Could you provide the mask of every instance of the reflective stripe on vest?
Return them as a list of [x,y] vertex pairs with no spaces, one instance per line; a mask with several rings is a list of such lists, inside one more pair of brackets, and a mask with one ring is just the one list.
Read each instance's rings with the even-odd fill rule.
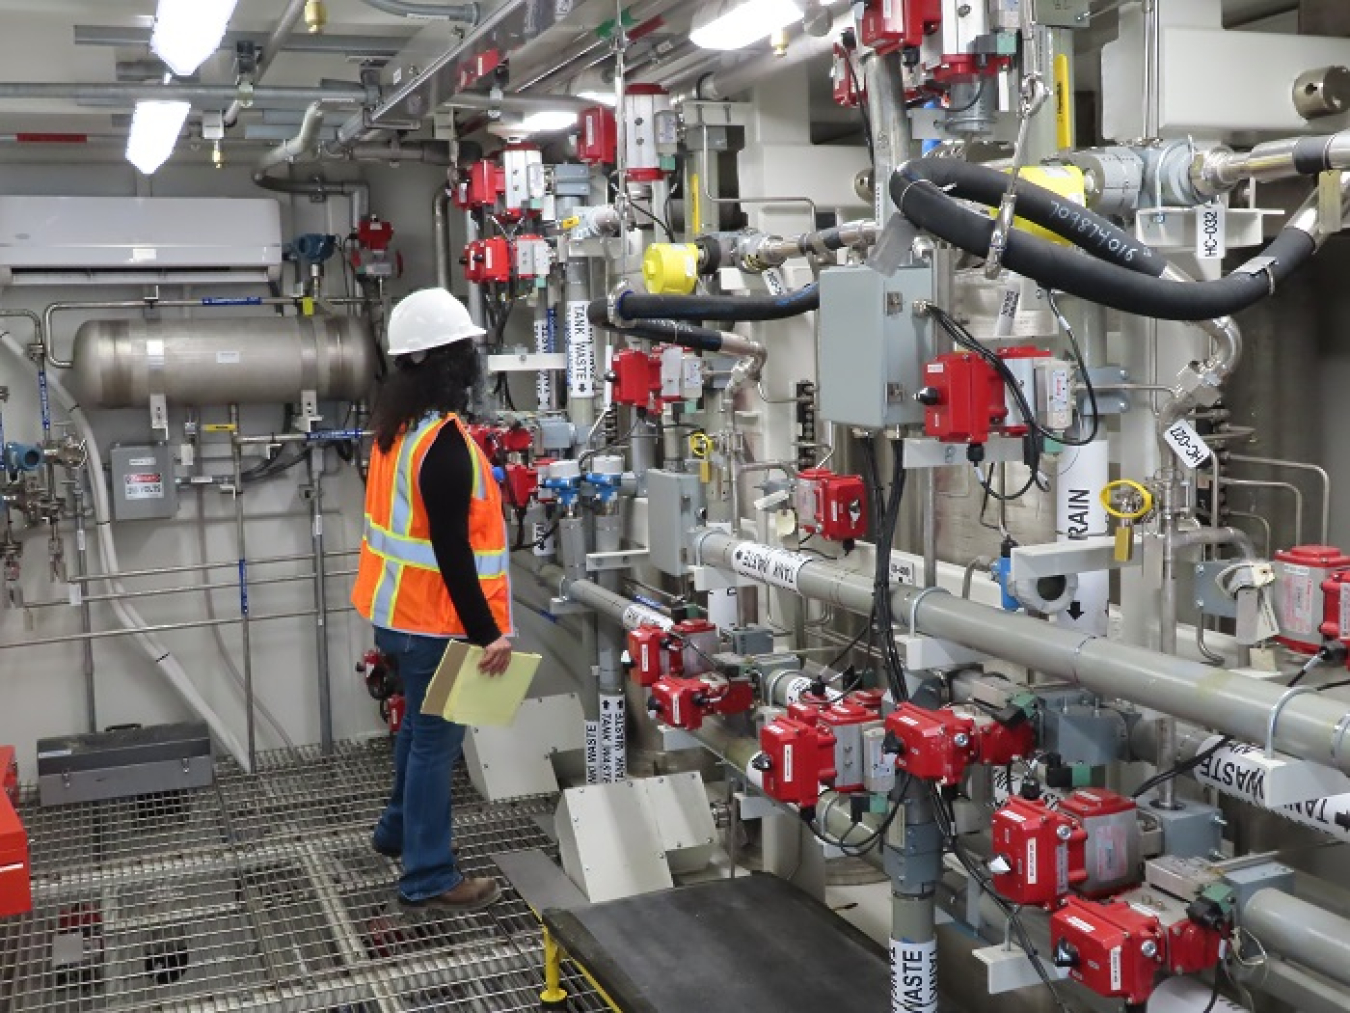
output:
[[[367,546],[387,562],[429,570],[438,571],[439,567],[431,542],[396,535],[379,527],[367,519],[364,535]],[[479,579],[489,579],[501,575],[507,571],[509,564],[506,549],[481,551],[474,549],[475,566]]]

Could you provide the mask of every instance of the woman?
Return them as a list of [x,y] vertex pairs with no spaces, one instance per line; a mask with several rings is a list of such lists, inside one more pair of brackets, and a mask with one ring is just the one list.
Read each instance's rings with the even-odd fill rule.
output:
[[403,904],[469,912],[485,908],[500,899],[500,888],[492,878],[465,878],[452,851],[452,771],[461,754],[465,727],[421,712],[424,696],[450,639],[463,639],[484,648],[481,670],[500,675],[510,663],[512,633],[507,532],[501,494],[487,458],[470,437],[460,417],[480,368],[473,339],[486,332],[473,324],[464,306],[448,292],[436,287],[411,294],[393,310],[387,331],[392,368],[378,390],[373,413],[375,440],[367,483],[364,533],[353,604],[375,626],[375,643],[396,667],[404,685],[407,710],[395,747],[395,779],[391,798],[374,831],[373,846],[379,853],[404,860],[398,895]]

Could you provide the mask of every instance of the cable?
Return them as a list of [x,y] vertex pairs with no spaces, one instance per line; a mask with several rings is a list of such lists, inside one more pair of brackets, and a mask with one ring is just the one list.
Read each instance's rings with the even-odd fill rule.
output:
[[853,63],[853,52],[846,49],[844,55],[844,62],[848,72],[853,89],[858,101],[858,108],[860,112],[866,144],[869,154],[869,160],[872,164],[876,164],[874,139],[870,119],[869,106],[861,83]]
[[[1055,442],[1067,447],[1084,447],[1091,443],[1097,434],[1095,413],[1093,434],[1087,439],[1070,439],[1049,430],[1039,422],[1021,384],[1011,371],[1005,360],[975,338],[969,331],[942,308],[929,303],[929,312],[958,345],[979,356],[999,375],[1008,391],[1012,394],[1028,427],[1044,439]],[[1077,341],[1069,331],[1074,347],[1077,352]],[[1056,311],[1062,325],[1066,324],[1062,316]]]
[[[1201,765],[1224,748],[1232,744],[1235,739],[1231,736],[1224,736],[1212,746],[1196,754],[1189,760],[1179,763],[1168,770],[1159,773],[1148,779],[1133,792],[1131,797],[1137,799],[1165,782],[1190,772]],[[1297,686],[1312,670],[1326,662],[1330,655],[1325,648],[1305,663],[1300,670],[1288,684],[1288,689]],[[1331,683],[1326,685],[1316,687],[1315,692],[1346,685],[1344,683]]]
[[1213,1013],[1218,1001],[1221,996],[1221,985],[1224,972],[1224,966],[1222,961],[1215,966],[1213,989],[1208,1003],[1202,1013]]
[[668,221],[660,218],[651,211],[643,207],[634,201],[628,202],[632,208],[640,213],[657,225],[666,233],[667,241],[671,243],[675,243],[674,232]]
[[952,852],[970,876],[995,903],[1008,919],[1008,924],[1042,982],[1049,991],[1057,1007],[1067,1013],[1069,1009],[1054,982],[1048,973],[1020,918],[1020,907],[1011,904],[998,894],[986,873],[965,851],[958,838],[953,835],[948,839]]
[[849,857],[861,857],[881,842],[903,806],[905,796],[912,781],[911,775],[906,774],[904,782],[900,782],[891,790],[892,804],[882,822],[863,840],[849,843],[846,839],[849,833],[860,824],[856,823],[841,838],[835,839],[830,837],[826,831],[819,828],[814,819],[807,825],[816,839],[829,846],[836,848]]
[[1088,394],[1092,418],[1092,428],[1085,442],[1089,444],[1095,441],[1099,433],[1100,417],[1096,392],[1090,377],[1083,353],[1076,336],[1059,306],[1056,294],[1053,290],[1046,290],[1047,301],[1059,324],[1066,334],[1077,366]]
[[[1051,231],[1088,253],[1088,257],[1017,228],[1010,233],[1002,261],[1008,270],[1054,288],[1130,314],[1182,321],[1210,320],[1230,315],[1266,299],[1282,282],[1314,256],[1319,245],[1305,223],[1306,215],[1297,215],[1262,252],[1220,280],[1179,284],[1165,279],[1167,259],[1103,217],[1023,178],[1017,182],[1018,215]],[[977,256],[987,257],[996,224],[988,214],[969,209],[963,200],[997,208],[1007,192],[1007,176],[990,168],[958,160],[931,158],[913,159],[895,171],[888,183],[893,202],[913,224]]]
[[972,98],[966,105],[959,107],[948,107],[943,111],[949,115],[967,112],[974,108],[983,98],[989,78],[981,78],[980,82]]

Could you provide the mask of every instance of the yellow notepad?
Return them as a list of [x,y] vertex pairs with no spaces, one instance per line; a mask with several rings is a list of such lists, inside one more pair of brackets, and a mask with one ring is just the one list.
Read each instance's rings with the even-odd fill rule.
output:
[[539,655],[513,652],[509,668],[500,675],[487,675],[479,670],[483,649],[460,641],[451,641],[428,688],[421,713],[436,715],[464,725],[507,726],[512,724],[541,660]]

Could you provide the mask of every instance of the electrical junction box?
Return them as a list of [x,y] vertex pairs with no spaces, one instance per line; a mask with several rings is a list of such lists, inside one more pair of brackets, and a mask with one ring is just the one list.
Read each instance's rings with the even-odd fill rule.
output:
[[37,764],[40,800],[43,806],[121,798],[179,789],[207,787],[213,783],[214,772],[211,740],[206,724],[185,723],[146,727],[131,727],[95,733],[39,739],[37,743]]
[[114,517],[117,521],[173,518],[177,513],[178,503],[172,456],[168,444],[116,445],[110,451],[110,475]]
[[672,472],[653,468],[647,474],[648,506],[648,531],[662,533],[660,537],[651,537],[648,561],[659,571],[670,576],[681,577],[689,572],[691,556],[686,536],[702,524],[697,515],[704,505],[704,491],[697,472]]
[[923,424],[925,408],[914,397],[924,385],[924,366],[932,356],[931,324],[928,318],[914,315],[913,302],[932,298],[932,271],[926,267],[901,268],[890,278],[864,266],[827,269],[820,277],[819,346],[819,392],[821,416],[832,422],[875,430],[893,426]]

